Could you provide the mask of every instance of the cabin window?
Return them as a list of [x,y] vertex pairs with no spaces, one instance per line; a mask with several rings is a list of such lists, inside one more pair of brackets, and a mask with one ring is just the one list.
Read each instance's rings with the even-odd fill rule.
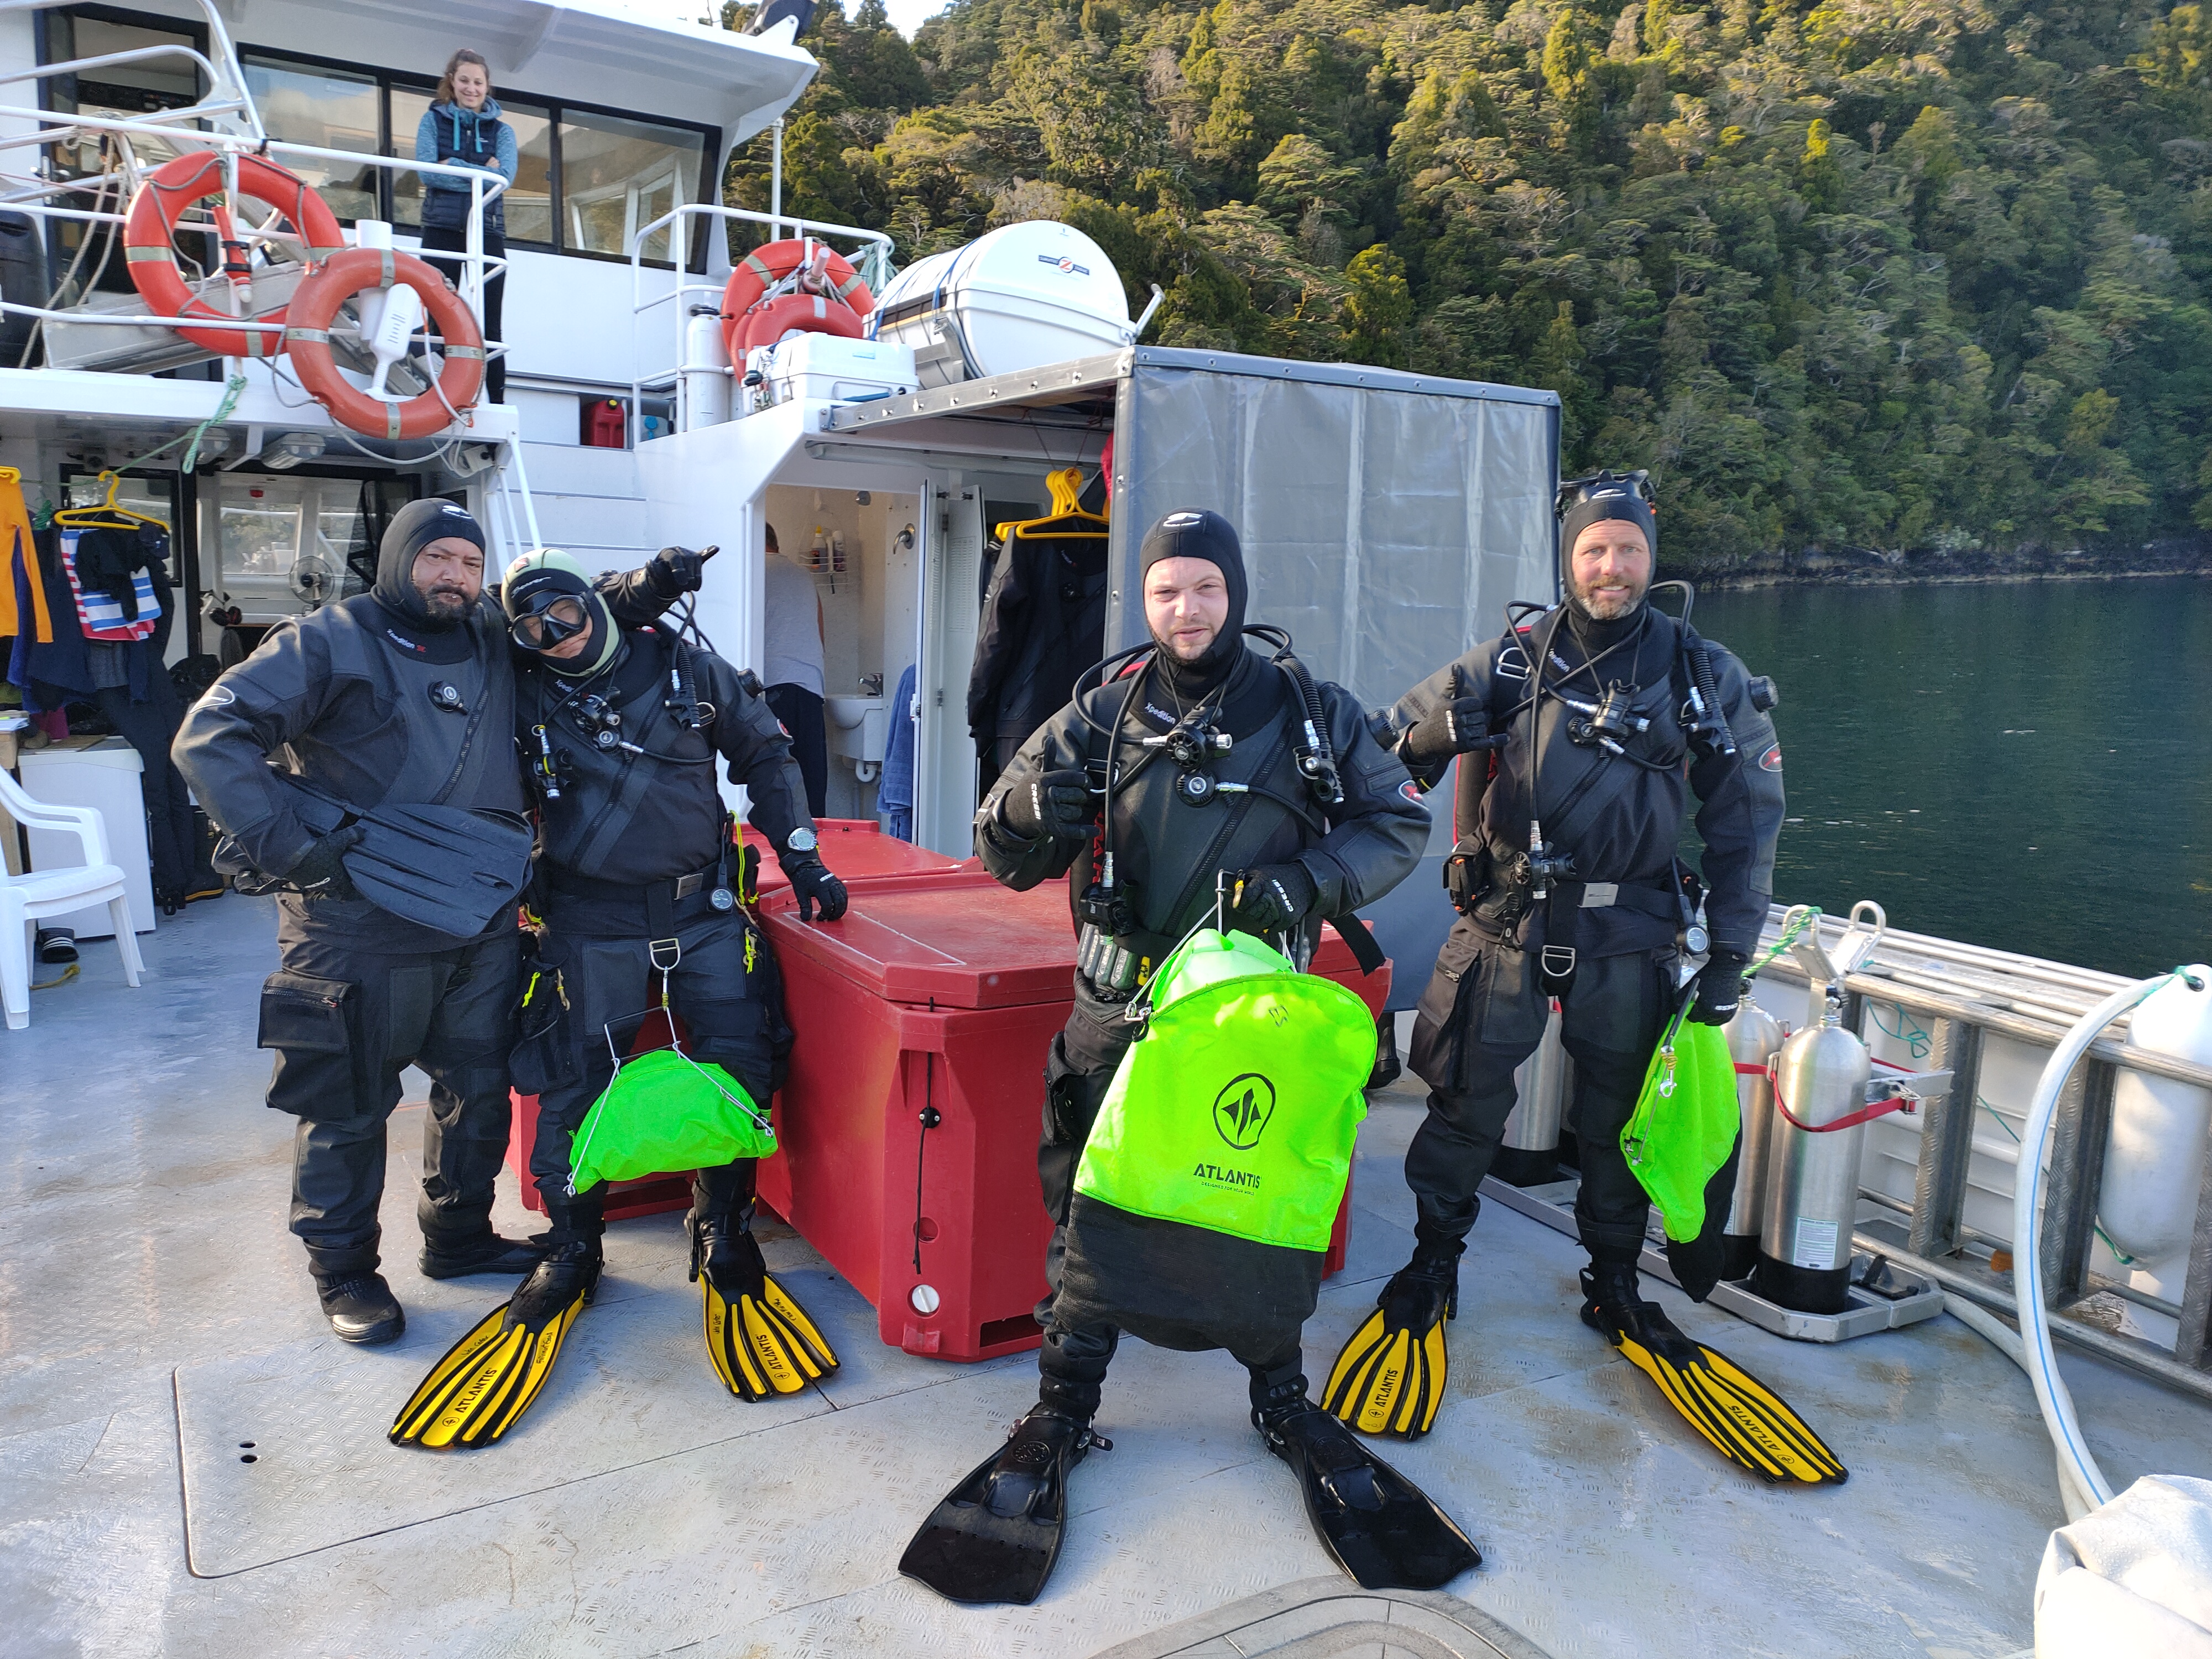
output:
[[[682,204],[711,198],[711,173],[720,149],[716,131],[536,100],[496,85],[493,93],[518,143],[518,176],[504,193],[506,238],[512,246],[591,257],[626,259],[629,235]],[[285,142],[411,159],[418,125],[430,106],[434,82],[430,77],[365,70],[258,49],[241,49],[253,95],[271,137]],[[279,154],[278,159],[318,184],[343,223],[381,216],[405,233],[420,230],[422,175],[399,171],[377,180],[367,168],[350,174],[343,162],[321,163]],[[643,257],[662,266],[673,261],[672,240],[665,230],[649,239]],[[706,238],[693,234],[689,264],[702,270]]]
[[[205,96],[205,83],[195,63],[180,50],[165,55],[38,82],[43,107],[58,113],[159,120],[163,112],[191,106]],[[40,62],[55,64],[159,47],[205,51],[204,32],[192,25],[86,7],[38,14]],[[46,232],[49,285],[64,304],[74,304],[88,289],[128,294],[132,287],[115,237],[83,221],[51,220]],[[88,130],[46,146],[52,178],[64,179],[101,176],[118,140],[112,134]],[[55,205],[82,210],[118,212],[125,206],[119,190],[89,188],[55,198]],[[130,142],[141,166],[157,167],[179,152],[181,141],[139,134]],[[0,101],[15,101],[20,88]]]
[[[380,88],[374,76],[337,70],[285,64],[251,56],[242,64],[247,87],[271,139],[374,157],[382,150]],[[380,180],[370,165],[284,154],[282,163],[314,186],[343,223],[380,216]]]
[[[704,139],[699,132],[604,115],[564,110],[560,129],[564,247],[574,251],[626,257],[634,232],[694,198],[704,161]],[[670,231],[663,228],[647,241],[642,252],[647,259],[667,261],[672,258]]]

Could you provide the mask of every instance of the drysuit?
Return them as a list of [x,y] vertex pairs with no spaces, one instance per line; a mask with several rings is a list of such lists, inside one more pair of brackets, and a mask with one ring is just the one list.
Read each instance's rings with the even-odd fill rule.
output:
[[[538,854],[533,908],[543,921],[516,1059],[516,1085],[540,1096],[530,1169],[560,1232],[598,1236],[601,1194],[568,1194],[571,1137],[635,1042],[665,1040],[663,991],[696,1060],[720,1064],[765,1111],[791,1041],[769,943],[732,897],[742,883],[714,772],[717,756],[750,797],[750,823],[772,845],[808,916],[818,902],[826,920],[843,913],[845,893],[821,861],[803,781],[786,736],[753,676],[663,629],[618,632],[566,556],[539,552],[510,570],[503,597],[518,617],[563,595],[588,603],[590,636],[578,658],[528,657],[519,676],[518,732],[538,793]],[[697,1173],[693,1216],[746,1228],[753,1201],[754,1164],[748,1160]]]
[[1079,675],[1102,655],[1109,584],[1104,538],[1092,532],[1060,537],[1045,533],[1012,538],[1001,554],[988,589],[969,684],[967,720],[980,755],[997,769],[1008,764],[1029,735],[1065,704]]
[[[1581,1239],[1595,1261],[1633,1264],[1644,1243],[1648,1203],[1619,1146],[1657,1039],[1677,1000],[1677,942],[1687,919],[1678,856],[1688,791],[1696,793],[1705,904],[1717,973],[1749,959],[1767,911],[1784,805],[1780,750],[1768,713],[1771,692],[1733,655],[1644,601],[1626,617],[1600,622],[1571,601],[1479,646],[1407,692],[1387,716],[1415,779],[1434,787],[1453,757],[1424,751],[1414,729],[1459,712],[1455,823],[1460,836],[1447,872],[1458,915],[1419,1006],[1408,1065],[1431,1087],[1427,1115],[1406,1156],[1421,1245],[1457,1255],[1516,1099],[1515,1070],[1541,1042],[1553,997],[1561,1003],[1563,1045],[1575,1061],[1573,1111],[1583,1180],[1576,1212]],[[1590,738],[1586,711],[1618,685],[1639,730],[1618,736],[1619,754]],[[1702,673],[1736,752],[1686,730],[1684,712]],[[1533,819],[1550,851],[1571,862],[1540,901],[1528,854]],[[1734,1160],[1715,1179],[1724,1215]],[[1469,744],[1486,735],[1504,737],[1496,756]]]
[[[1243,640],[1246,574],[1234,532],[1214,514],[1172,514],[1145,539],[1144,567],[1163,557],[1200,557],[1218,565],[1229,582],[1230,617],[1201,659],[1186,663],[1158,648],[1105,684],[1084,690],[1030,736],[987,797],[975,824],[977,854],[994,878],[1018,891],[1066,873],[1081,928],[1073,1013],[1049,1050],[1039,1163],[1043,1199],[1054,1226],[1039,1320],[1048,1329],[1040,1358],[1044,1402],[1088,1421],[1121,1328],[1160,1346],[1195,1351],[1224,1346],[1255,1374],[1255,1400],[1300,1373],[1299,1331],[1316,1297],[1322,1257],[1315,1252],[1286,1273],[1283,1250],[1212,1233],[1203,1261],[1188,1254],[1190,1231],[1116,1212],[1088,1220],[1071,1255],[1069,1223],[1076,1166],[1118,1063],[1137,1030],[1122,1016],[1139,985],[1194,928],[1216,911],[1219,884],[1237,878],[1278,897],[1261,923],[1230,910],[1228,925],[1289,938],[1299,963],[1310,960],[1323,921],[1379,899],[1415,867],[1429,834],[1429,812],[1401,762],[1376,742],[1356,700],[1334,684],[1314,686],[1342,799],[1327,803],[1298,767],[1307,714],[1298,680]],[[1116,1304],[1112,1285],[1138,1275],[1156,1283],[1190,1276],[1193,1307],[1241,1306],[1241,1314],[1177,1323],[1134,1318]],[[1114,764],[1110,823],[1067,793],[1087,770],[1101,777]],[[1179,731],[1203,744],[1195,763],[1186,766],[1158,740]],[[1042,825],[1039,808],[1058,792],[1066,804],[1054,830]],[[1110,849],[1115,881],[1103,882]]]
[[[278,891],[280,968],[263,989],[258,1043],[277,1051],[267,1103],[297,1116],[290,1228],[305,1243],[319,1287],[326,1293],[377,1271],[387,1118],[401,1097],[400,1073],[411,1063],[431,1075],[418,1218],[424,1235],[426,1272],[438,1258],[462,1264],[494,1247],[489,1211],[511,1126],[507,1065],[517,991],[519,933],[507,915],[471,940],[406,921],[361,898]],[[520,815],[527,805],[514,749],[514,676],[503,615],[489,599],[457,623],[434,617],[411,580],[416,555],[437,539],[485,540],[474,519],[453,503],[432,497],[402,508],[384,535],[373,590],[278,625],[248,659],[227,671],[187,713],[174,748],[175,763],[228,842],[232,865],[281,878],[298,869],[319,843],[299,817],[293,777],[356,807],[421,803]],[[666,604],[642,571],[617,581],[612,594],[624,614],[648,621]]]

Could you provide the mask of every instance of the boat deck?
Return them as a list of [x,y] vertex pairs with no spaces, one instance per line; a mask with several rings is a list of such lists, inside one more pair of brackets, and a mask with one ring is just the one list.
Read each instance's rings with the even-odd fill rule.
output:
[[[258,981],[275,966],[272,905],[234,896],[192,908],[144,938],[146,984],[125,988],[112,943],[88,942],[78,981],[34,994],[30,1030],[0,1032],[0,1648],[11,1655],[535,1654],[822,1656],[1322,1653],[1921,1656],[1997,1659],[2030,1646],[2034,1570],[2059,1510],[2051,1451],[2024,1377],[1949,1317],[1827,1348],[1788,1342],[1653,1285],[1674,1317],[1773,1384],[1820,1428],[1854,1473],[1842,1487],[1777,1491],[1721,1462],[1573,1312],[1577,1249],[1534,1220],[1490,1206],[1463,1266],[1451,1394],[1431,1437],[1382,1449],[1457,1516],[1486,1556],[1450,1593],[1527,1639],[1437,1632],[1497,1628],[1443,1597],[1370,1598],[1331,1574],[1290,1479],[1246,1424],[1243,1375],[1230,1358],[1124,1346],[1098,1424],[1116,1443],[1074,1476],[1068,1544],[1044,1598],[1027,1609],[957,1608],[896,1575],[896,1557],[921,1518],[1035,1396],[1030,1356],[961,1367],[884,1347],[866,1304],[791,1231],[763,1218],[769,1261],[831,1334],[845,1364],[827,1387],[769,1405],[730,1398],[706,1363],[678,1215],[614,1224],[605,1282],[530,1417],[500,1447],[441,1456],[390,1448],[383,1431],[419,1375],[512,1281],[427,1282],[413,1271],[420,1105],[396,1115],[386,1199],[388,1274],[410,1316],[398,1344],[360,1351],[329,1336],[284,1218],[292,1122],[262,1106],[268,1058],[252,1048]],[[1322,1372],[1408,1249],[1411,1206],[1396,1164],[1420,1114],[1418,1093],[1382,1093],[1361,1137],[1350,1261],[1308,1326],[1308,1370]],[[2062,1350],[2092,1447],[2118,1487],[2149,1471],[2212,1476],[2212,1413],[2132,1374]],[[512,1233],[531,1224],[504,1173],[497,1219]],[[1340,1638],[1316,1634],[1328,1604],[1366,1611]]]

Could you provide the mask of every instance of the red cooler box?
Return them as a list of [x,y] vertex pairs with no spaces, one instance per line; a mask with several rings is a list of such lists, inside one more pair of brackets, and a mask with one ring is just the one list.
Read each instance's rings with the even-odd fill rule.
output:
[[[972,860],[941,875],[916,875],[870,890],[839,924],[801,924],[787,889],[763,896],[762,913],[778,955],[796,1040],[789,1079],[776,1103],[780,1152],[760,1166],[760,1194],[876,1306],[882,1340],[915,1353],[969,1362],[1036,1346],[1041,1340],[1030,1310],[1045,1291],[1042,1265],[1050,1228],[1038,1194],[1036,1154],[1047,1049],[1071,1008],[1074,946],[1064,882],[1017,895],[998,886]],[[1352,987],[1375,1011],[1388,995],[1389,969],[1363,979],[1346,945],[1328,933],[1314,969]],[[1329,1255],[1329,1272],[1341,1265],[1349,1194]]]
[[[921,874],[942,873],[957,868],[959,860],[882,833],[876,819],[818,819],[819,851],[829,869],[855,891],[856,884]],[[758,878],[761,892],[789,891],[789,884],[773,851],[764,851]],[[747,827],[746,838],[757,844],[763,838]]]

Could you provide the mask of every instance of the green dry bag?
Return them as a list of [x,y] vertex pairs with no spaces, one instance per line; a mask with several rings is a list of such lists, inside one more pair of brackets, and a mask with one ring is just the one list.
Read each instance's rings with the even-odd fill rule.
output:
[[1694,994],[1675,1013],[1653,1055],[1634,1113],[1620,1134],[1620,1145],[1627,1164],[1662,1216],[1666,1237],[1679,1243],[1697,1240],[1705,1227],[1706,1185],[1726,1161],[1741,1128],[1734,1061],[1721,1029],[1685,1020]]
[[1123,1056],[1085,1148],[1075,1177],[1075,1190],[1128,1212],[1194,1225],[1262,1243],[1313,1251],[1326,1249],[1345,1189],[1355,1133],[1367,1109],[1362,1091],[1376,1058],[1376,1022],[1355,993],[1323,977],[1297,972],[1286,957],[1252,936],[1203,929],[1170,956],[1149,986],[1151,1009],[1145,1031]]
[[742,1085],[719,1065],[698,1063],[673,1046],[624,1060],[572,1138],[570,1195],[599,1183],[654,1174],[716,1168],[737,1160],[768,1157],[777,1146],[767,1115],[756,1106]]

